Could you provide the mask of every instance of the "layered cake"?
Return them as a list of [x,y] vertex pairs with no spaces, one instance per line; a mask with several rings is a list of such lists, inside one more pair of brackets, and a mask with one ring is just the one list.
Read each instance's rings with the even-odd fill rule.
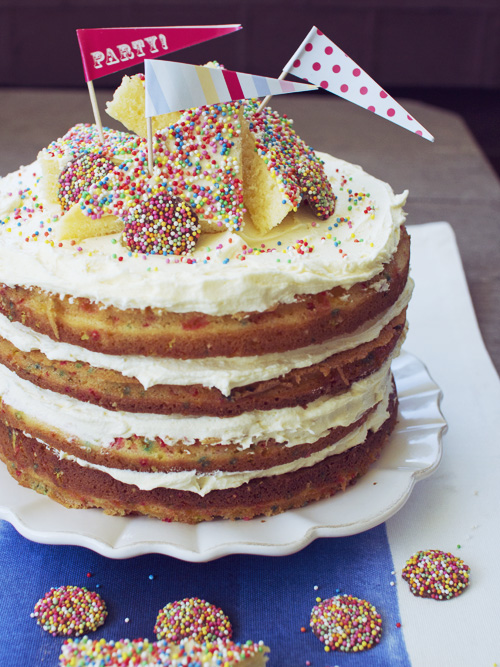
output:
[[[409,239],[404,226],[406,192],[396,196],[389,186],[357,167],[308,147],[294,131],[292,121],[251,101],[188,110],[154,133],[154,170],[148,173],[146,141],[140,132],[105,130],[102,144],[93,125],[77,125],[41,152],[34,163],[0,180],[0,456],[17,482],[72,508],[101,508],[112,515],[143,514],[161,519],[193,523],[217,518],[242,519],[270,515],[326,498],[354,483],[378,457],[397,420],[397,399],[390,366],[403,341],[412,286],[409,276]],[[122,101],[115,99],[114,115],[120,117]]]

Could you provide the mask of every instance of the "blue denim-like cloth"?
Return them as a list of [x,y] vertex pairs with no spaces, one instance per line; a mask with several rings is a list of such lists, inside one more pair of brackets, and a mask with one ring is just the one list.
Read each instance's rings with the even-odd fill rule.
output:
[[[284,557],[233,555],[206,563],[189,563],[166,556],[154,554],[123,560],[108,559],[82,547],[41,545],[22,538],[10,524],[0,521],[0,666],[5,667],[57,667],[63,637],[53,637],[43,630],[30,615],[36,602],[52,587],[67,585],[83,586],[98,592],[107,604],[109,614],[104,625],[89,637],[112,639],[147,637],[155,641],[154,627],[158,611],[169,602],[189,597],[200,597],[221,608],[231,621],[235,641],[262,640],[271,648],[269,667],[304,667],[309,660],[311,667],[366,667],[407,666],[411,665],[404,642],[403,628],[398,628],[399,614],[396,587],[389,584],[396,579],[385,525],[352,537],[317,540],[298,553]],[[366,599],[375,606],[382,617],[383,631],[381,643],[371,650],[360,653],[325,652],[322,645],[309,628],[310,613],[317,597],[329,598],[339,592]]]

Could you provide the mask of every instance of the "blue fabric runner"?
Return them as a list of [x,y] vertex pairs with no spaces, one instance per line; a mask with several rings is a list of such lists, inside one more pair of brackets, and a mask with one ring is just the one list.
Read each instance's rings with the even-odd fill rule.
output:
[[[199,597],[221,607],[231,621],[235,641],[262,640],[271,648],[269,667],[303,667],[309,662],[312,667],[354,666],[359,667],[405,667],[411,665],[404,643],[403,628],[398,628],[399,616],[396,587],[390,585],[395,578],[385,525],[352,537],[317,540],[299,553],[285,557],[270,557],[235,555],[207,563],[195,564],[156,554],[121,560],[108,559],[82,547],[40,545],[23,538],[8,523],[0,521],[0,666],[5,667],[57,667],[62,638],[49,636],[30,616],[35,604],[50,588],[65,585],[84,586],[99,593],[106,602],[109,614],[104,625],[93,634],[92,638],[120,639],[145,637],[155,640],[153,629],[158,611],[169,602],[187,597]],[[383,620],[382,642],[372,650],[358,653],[325,652],[322,645],[309,628],[309,615],[317,597],[324,599],[336,594],[337,590],[365,599],[375,605]]]

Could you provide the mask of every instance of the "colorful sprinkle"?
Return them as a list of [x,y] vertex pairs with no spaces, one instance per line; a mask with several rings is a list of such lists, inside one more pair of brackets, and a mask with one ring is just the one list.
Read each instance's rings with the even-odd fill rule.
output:
[[438,550],[417,551],[406,563],[402,571],[402,578],[409,583],[410,590],[415,596],[431,598],[437,600],[448,600],[463,593],[469,584],[470,568],[460,559],[451,554]]
[[59,179],[58,198],[63,211],[67,211],[74,203],[81,202],[82,209],[94,203],[92,192],[94,186],[101,186],[107,181],[107,176],[114,168],[114,164],[106,157],[100,153],[84,153],[73,158],[61,173]]
[[[119,217],[126,225],[124,240],[130,251],[147,254],[188,254],[194,247],[201,229],[241,231],[243,224],[244,209],[240,143],[242,115],[255,142],[255,149],[276,183],[284,203],[297,210],[302,200],[307,200],[318,217],[325,218],[333,213],[336,199],[324,170],[322,162],[311,148],[293,131],[291,120],[266,107],[257,114],[258,103],[246,101],[200,107],[185,111],[180,120],[154,135],[154,166],[152,175],[148,172],[146,140],[135,135],[104,128],[104,142],[99,141],[95,126],[79,124],[45,150],[46,157],[70,161],[60,176],[59,198],[64,211],[78,201],[83,214],[94,220],[109,215]],[[257,253],[269,251],[261,248]]]
[[320,174],[324,174],[323,165],[312,148],[305,143],[296,133],[292,126],[294,122],[285,115],[281,116],[269,107],[264,107],[258,114],[256,111],[259,105],[251,100],[244,103],[243,112],[255,141],[255,149],[266,165],[267,169],[276,180],[276,184],[283,196],[282,203],[292,205],[293,210],[297,210],[304,196],[304,192],[298,177],[296,165],[301,164],[312,173],[318,174],[315,179],[318,191],[310,196],[320,198],[321,183],[325,180],[326,176],[320,178]]
[[43,630],[54,636],[61,635],[69,636],[73,635],[78,636],[90,631],[94,631],[104,623],[107,615],[106,605],[98,594],[76,586],[62,586],[58,588],[51,588],[36,604],[30,617],[37,618],[37,624],[41,626]]
[[301,163],[297,168],[297,176],[298,182],[303,194],[303,198],[307,201],[311,209],[318,218],[325,220],[334,214],[336,201],[336,197],[331,184],[324,170],[323,163],[318,160],[308,160]]
[[196,215],[189,204],[178,198],[159,191],[129,209],[126,214],[123,240],[130,250],[147,254],[180,255],[188,253],[193,250],[200,233],[200,226]]
[[97,218],[103,215],[115,215],[122,218],[125,211],[140,202],[143,197],[151,194],[151,182],[166,190],[169,195],[181,198],[191,206],[198,217],[217,227],[237,231],[242,228],[244,211],[241,164],[234,144],[241,132],[239,102],[201,107],[184,112],[180,120],[154,136],[154,171],[152,179],[148,171],[146,140],[135,135],[108,129],[104,129],[104,143],[100,142],[94,126],[79,124],[46,149],[46,156],[60,158],[70,156],[72,166],[79,160],[95,160],[98,164],[103,155],[113,160],[112,169],[104,175],[99,172],[89,187],[86,176],[87,170],[79,167],[75,176],[76,186],[70,170],[67,175],[69,191],[74,190],[70,202],[79,201],[84,214],[92,218]]
[[325,651],[336,650],[347,652],[357,652],[369,649],[380,642],[382,627],[382,620],[375,607],[365,600],[349,595],[339,595],[323,601],[312,608],[310,625],[314,633],[324,645]]
[[185,640],[176,645],[170,644],[165,640],[151,642],[147,639],[123,639],[116,641],[108,641],[104,639],[92,640],[86,637],[79,639],[68,639],[62,644],[58,667],[82,667],[86,665],[105,665],[109,667],[145,667],[149,665],[178,667],[185,666],[199,667],[202,665],[228,667],[232,665],[249,663],[256,665],[256,657],[262,654],[262,660],[258,663],[263,665],[266,659],[264,655],[270,650],[261,642],[255,643],[250,641],[243,643],[236,643],[226,640],[218,640],[208,643],[196,644],[190,640]]
[[186,598],[182,600],[169,603],[159,611],[154,629],[157,639],[165,639],[170,642],[177,642],[184,638],[190,637],[198,642],[207,641],[213,641],[217,639],[230,639],[232,635],[232,626],[222,610],[206,601],[198,598]]

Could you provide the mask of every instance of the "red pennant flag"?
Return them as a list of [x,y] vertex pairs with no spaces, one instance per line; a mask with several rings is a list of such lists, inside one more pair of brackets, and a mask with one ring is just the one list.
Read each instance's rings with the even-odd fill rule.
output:
[[239,24],[228,24],[224,25],[138,27],[122,28],[78,29],[77,33],[83,64],[85,78],[87,82],[140,63],[147,59],[151,59],[240,30],[243,27]]

